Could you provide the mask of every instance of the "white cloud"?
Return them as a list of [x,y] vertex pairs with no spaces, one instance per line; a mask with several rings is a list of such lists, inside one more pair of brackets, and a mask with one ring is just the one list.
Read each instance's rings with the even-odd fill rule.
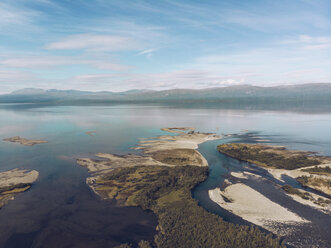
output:
[[304,34],[303,34],[294,38],[285,40],[280,43],[282,44],[289,45],[293,45],[300,46],[304,49],[311,50],[315,50],[326,49],[331,48],[331,36],[312,36]]
[[71,64],[73,63],[72,59],[59,58],[53,57],[30,57],[26,58],[19,58],[7,59],[0,61],[0,65],[2,66],[18,68],[30,68],[51,67],[60,65],[64,65]]
[[125,65],[114,63],[109,62],[104,60],[86,60],[80,62],[83,64],[89,65],[101,70],[118,71],[125,71],[129,70],[133,68],[133,66]]
[[327,49],[331,48],[331,41],[330,43],[320,44],[315,44],[304,46],[305,49],[310,50],[316,50]]
[[94,82],[94,83],[98,82],[105,81],[109,80],[118,76],[117,74],[84,74],[82,75],[74,76],[72,80],[76,82],[80,82],[85,83]]
[[315,68],[315,69],[302,70],[290,71],[283,74],[284,76],[293,78],[297,77],[301,77],[307,75],[307,74],[320,73],[321,71],[321,69],[319,69]]
[[4,67],[13,68],[37,69],[40,68],[50,68],[63,66],[68,65],[85,65],[102,70],[117,71],[125,71],[131,69],[132,67],[127,65],[123,65],[118,63],[109,61],[111,59],[101,58],[93,58],[89,59],[85,57],[69,56],[45,56],[39,55],[41,56],[31,56],[19,58],[4,59],[0,60],[0,66]]
[[144,55],[148,58],[152,58],[151,57],[155,51],[160,50],[157,48],[152,48],[150,49],[146,49],[136,54],[137,56]]
[[106,35],[82,34],[78,35],[73,35],[65,38],[59,41],[51,43],[45,46],[46,49],[55,50],[74,50],[81,49],[91,51],[121,51],[134,50],[138,49],[139,45],[137,42],[130,38],[122,36]]
[[216,87],[228,85],[233,85],[245,82],[246,78],[252,77],[255,75],[240,74],[240,73],[232,75],[223,75],[212,71],[204,70],[190,69],[192,70],[182,70],[167,72],[160,73],[138,74],[129,74],[126,79],[123,80],[128,88],[144,88],[160,90],[164,89],[177,88],[182,88],[195,89],[210,87]]
[[35,78],[34,77],[33,74],[26,72],[21,71],[5,70],[0,70],[0,82],[5,82],[9,83],[16,82],[22,82],[30,80]]

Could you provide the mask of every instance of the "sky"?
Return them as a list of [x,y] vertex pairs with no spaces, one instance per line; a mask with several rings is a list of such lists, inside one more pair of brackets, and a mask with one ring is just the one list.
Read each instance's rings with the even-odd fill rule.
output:
[[97,0],[0,0],[0,93],[6,93],[25,88],[60,89],[70,89],[94,91],[123,91],[135,89],[145,89],[162,90],[176,88],[184,88],[195,89],[245,84],[264,86],[310,83],[331,82],[331,0],[214,0],[149,1]]

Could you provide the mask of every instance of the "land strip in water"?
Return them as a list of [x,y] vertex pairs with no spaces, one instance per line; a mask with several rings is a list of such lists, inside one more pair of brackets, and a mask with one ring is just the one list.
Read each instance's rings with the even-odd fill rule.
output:
[[48,141],[42,140],[37,140],[22,138],[19,136],[15,136],[13,137],[2,139],[5,141],[14,143],[18,143],[25,146],[32,146],[37,144],[48,143]]
[[[222,138],[214,134],[196,132],[190,128],[168,128],[163,131],[170,131],[178,136],[167,135],[149,139],[143,139],[135,149],[142,149],[142,155],[133,155],[119,156],[111,154],[96,154],[101,159],[82,158],[77,160],[78,164],[88,168],[91,175],[87,180],[88,185],[98,194],[106,199],[116,199],[119,205],[136,206],[153,211],[158,217],[157,233],[153,241],[142,241],[148,247],[272,247],[283,247],[279,239],[265,233],[256,227],[239,226],[223,221],[221,217],[208,212],[198,205],[196,201],[192,198],[191,191],[195,186],[207,178],[208,171],[206,159],[196,150],[199,144],[208,141]],[[120,247],[129,247],[124,245]]]

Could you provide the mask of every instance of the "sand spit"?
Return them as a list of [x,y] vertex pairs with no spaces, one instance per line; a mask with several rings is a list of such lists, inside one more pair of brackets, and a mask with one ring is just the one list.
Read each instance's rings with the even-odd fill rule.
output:
[[132,154],[123,156],[116,155],[103,153],[99,153],[95,155],[102,160],[98,160],[87,158],[81,158],[77,159],[77,163],[84,167],[88,169],[90,173],[103,173],[106,171],[112,170],[116,168],[125,167],[144,165],[150,166],[157,165],[165,165],[163,166],[169,165],[160,162],[156,160],[149,156],[145,156],[133,155]]
[[0,208],[4,206],[8,201],[14,199],[14,196],[19,193],[28,190],[31,186],[31,184],[35,182],[38,178],[39,177],[39,173],[38,172],[34,170],[30,171],[22,169],[13,169],[13,170],[2,172],[0,174]]
[[4,139],[3,140],[8,142],[17,143],[21,144],[25,146],[32,146],[37,144],[48,143],[48,141],[42,140],[31,140],[24,138],[19,137],[21,136],[15,136],[13,137],[12,137]]
[[284,235],[283,231],[281,231],[273,227],[279,224],[296,224],[307,223],[308,221],[300,217],[294,213],[275,203],[266,197],[245,184],[239,183],[227,186],[222,192],[219,187],[209,191],[209,198],[225,209],[241,217],[246,220],[262,227],[272,232],[280,235]]
[[191,127],[176,127],[174,128],[161,128],[162,132],[163,131],[179,134],[184,134],[188,132],[194,132],[195,130],[195,128]]
[[192,128],[188,128],[190,131],[186,133],[182,131],[185,128],[180,128],[178,132],[176,128],[164,128],[163,131],[169,131],[169,130],[173,133],[177,133],[180,135],[174,136],[167,135],[161,136],[155,139],[143,140],[140,141],[138,146],[132,149],[143,150],[147,154],[157,152],[162,150],[185,149],[197,149],[198,145],[209,140],[215,140],[220,139],[223,137],[212,133],[205,133],[195,132]]
[[135,155],[131,154],[122,156],[112,154],[102,153],[95,154],[99,159],[83,158],[76,159],[78,164],[88,169],[92,176],[87,179],[87,183],[93,190],[97,186],[96,182],[98,177],[114,169],[122,167],[129,167],[142,165],[147,166],[170,166],[183,165],[204,166],[208,166],[207,160],[196,150],[199,144],[209,140],[220,139],[223,137],[209,133],[203,133],[195,132],[193,128],[179,127],[181,128],[164,128],[161,130],[169,132],[176,133],[176,136],[165,135],[149,139],[142,139],[137,147],[133,147],[132,149],[142,150],[142,155]]
[[[141,140],[137,147],[133,147],[132,149],[139,149],[143,150],[143,155],[132,155],[132,154],[121,156],[103,153],[95,154],[101,159],[81,158],[77,159],[77,163],[87,168],[92,173],[101,173],[120,167],[125,167],[141,165],[146,165],[150,166],[157,165],[165,166],[184,165],[208,166],[208,163],[204,157],[196,150],[199,144],[212,139],[220,139],[221,137],[214,134],[194,132],[192,128],[182,128],[165,128],[161,130],[178,133],[178,136],[161,136],[154,138]],[[185,131],[190,131],[187,133],[183,132]]]

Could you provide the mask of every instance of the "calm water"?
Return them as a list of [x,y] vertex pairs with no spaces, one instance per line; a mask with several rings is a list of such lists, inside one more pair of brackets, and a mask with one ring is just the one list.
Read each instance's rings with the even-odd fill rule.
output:
[[[206,196],[207,189],[222,185],[223,179],[228,177],[229,171],[242,170],[244,164],[217,153],[215,148],[220,142],[238,141],[255,142],[268,139],[268,143],[285,145],[293,149],[310,150],[326,155],[331,155],[331,112],[318,113],[252,110],[241,110],[202,108],[192,108],[127,105],[101,106],[46,106],[24,105],[0,105],[0,139],[18,135],[23,137],[48,140],[49,143],[28,147],[0,141],[0,171],[17,168],[37,169],[40,173],[40,177],[30,190],[18,196],[0,211],[0,247],[46,247],[85,247],[108,247],[125,242],[136,242],[142,239],[152,239],[157,221],[154,215],[137,208],[118,208],[114,202],[101,200],[84,184],[88,174],[86,170],[75,163],[75,157],[92,155],[97,152],[106,152],[120,154],[137,153],[129,148],[135,146],[140,138],[152,137],[162,134],[160,127],[177,126],[194,126],[200,131],[222,133],[235,133],[240,135],[230,140],[215,141],[202,144],[199,149],[206,157],[210,164],[210,177],[193,192],[194,197],[209,211],[216,212],[231,222],[242,223],[241,219],[236,217],[216,206]],[[315,221],[323,217],[313,211],[316,229],[330,231],[330,218],[321,222]],[[290,203],[287,207],[297,209],[303,217],[312,213],[298,204]],[[320,235],[323,245],[331,241],[324,235]],[[283,201],[282,195],[275,195],[273,201]],[[259,187],[250,180],[249,185],[260,191]],[[85,134],[86,131],[96,131],[95,135],[91,136]],[[266,195],[271,193],[264,186]]]

